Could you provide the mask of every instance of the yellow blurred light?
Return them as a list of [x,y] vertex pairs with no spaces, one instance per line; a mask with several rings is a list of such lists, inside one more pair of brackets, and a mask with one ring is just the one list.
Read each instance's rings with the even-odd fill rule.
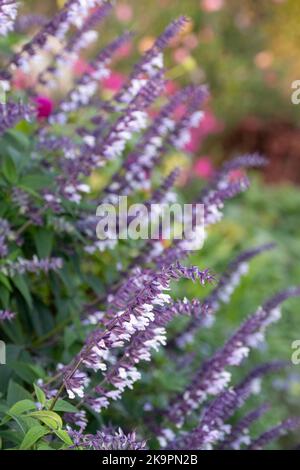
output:
[[186,72],[192,72],[197,69],[197,63],[195,59],[191,56],[188,56],[182,63],[177,65],[167,72],[167,78],[171,80],[174,80],[181,76],[186,74]]
[[189,17],[188,21],[183,26],[180,33],[180,36],[184,36],[192,31],[193,29],[194,24],[192,20]]
[[163,172],[166,176],[168,174],[177,167],[186,168],[190,167],[190,160],[188,156],[184,153],[176,152],[177,153],[169,154],[164,162],[164,165]]
[[56,0],[57,6],[60,8],[62,8],[66,2],[68,0]]
[[152,47],[155,41],[155,38],[151,36],[147,36],[140,40],[138,47],[139,51],[139,52],[144,53]]
[[165,240],[161,240],[163,241],[161,242],[165,249],[171,246],[171,241],[169,240],[163,239]]
[[190,72],[191,71],[195,70],[195,69],[197,66],[196,60],[191,56],[188,56],[184,61],[182,64],[182,65],[185,69],[185,70]]
[[273,61],[273,55],[271,52],[267,51],[262,51],[256,55],[254,60],[257,67],[261,69],[266,69],[270,67],[272,65]]
[[102,189],[105,185],[107,183],[106,178],[105,178],[98,172],[94,172],[89,178],[89,183],[92,190],[93,191],[98,191]]

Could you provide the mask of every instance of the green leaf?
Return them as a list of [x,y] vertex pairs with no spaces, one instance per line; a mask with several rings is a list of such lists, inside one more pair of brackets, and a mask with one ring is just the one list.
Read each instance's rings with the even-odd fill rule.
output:
[[34,423],[33,424],[28,422],[29,421],[24,418],[25,415],[15,416],[17,415],[12,415],[11,418],[16,422],[20,429],[23,435],[26,433],[29,428],[36,424],[36,422]]
[[[59,399],[55,405],[53,410],[56,411],[63,412],[74,413],[78,412],[78,409],[73,405],[64,400],[60,399]],[[51,400],[50,403],[52,402]]]
[[41,410],[43,411],[38,411],[30,413],[28,416],[32,417],[39,420],[43,422],[49,427],[52,429],[58,429],[62,428],[63,424],[61,417],[56,413],[52,411],[51,411]]
[[0,413],[6,413],[8,410],[7,404],[4,402],[0,402]]
[[40,421],[44,424],[51,430],[57,430],[58,428],[57,422],[53,419],[48,417],[42,416],[37,417],[39,421]]
[[13,405],[17,402],[21,400],[26,399],[31,400],[31,396],[29,392],[26,391],[23,387],[16,383],[12,380],[11,379],[8,386],[7,397],[7,402],[9,406]]
[[12,290],[11,284],[10,284],[9,280],[4,274],[0,273],[0,281],[7,289],[7,290],[11,292]]
[[14,373],[24,381],[29,384],[32,385],[32,384],[37,378],[37,376],[33,371],[29,364],[25,362],[21,361],[11,361],[9,364],[12,369],[13,369]]
[[11,142],[11,144],[15,147],[16,147],[21,151],[27,150],[30,144],[30,141],[27,135],[15,129],[12,129],[7,132],[6,139]]
[[46,397],[45,394],[41,388],[39,388],[35,383],[34,385],[35,392],[38,402],[41,403],[43,405],[44,405],[46,401]]
[[56,450],[48,445],[50,444],[46,444],[45,442],[40,442],[42,443],[37,444],[37,450],[42,450],[43,452],[43,450],[47,451],[52,450]]
[[37,249],[38,254],[40,258],[45,258],[50,256],[52,250],[54,234],[50,231],[45,229],[40,229],[34,233],[34,238]]
[[18,445],[22,442],[24,434],[18,431],[14,430],[8,430],[6,431],[0,431],[0,437],[2,437],[4,439],[14,443]]
[[14,284],[20,292],[25,300],[29,308],[32,309],[32,299],[25,277],[20,275],[15,275],[12,280]]
[[[0,368],[0,394],[5,395],[7,395],[8,388],[10,379],[12,378],[13,371],[10,365],[11,362],[18,359],[21,351],[23,349],[19,346],[14,345],[10,344],[6,344],[6,360],[7,364],[5,365],[1,365]],[[27,397],[20,397],[19,400],[25,398]],[[14,402],[13,401],[10,405],[14,404]],[[2,329],[4,326],[3,324]]]
[[35,190],[37,191],[44,188],[49,186],[52,182],[52,178],[50,176],[39,174],[33,174],[31,175],[27,175],[22,178],[20,182],[20,186],[24,187],[24,189]]
[[9,409],[7,413],[10,415],[20,415],[27,411],[33,410],[36,409],[35,403],[27,398],[16,403]]
[[8,289],[2,285],[0,285],[0,299],[4,308],[8,309],[9,305],[10,295],[10,293]]
[[61,429],[59,430],[55,430],[54,432],[63,442],[69,446],[72,446],[73,444],[73,443],[70,437],[67,432],[67,431]]
[[29,429],[26,434],[21,444],[20,449],[21,450],[26,450],[33,446],[39,439],[48,433],[50,433],[48,429],[40,425],[36,425]]
[[9,183],[14,184],[18,181],[18,176],[16,167],[14,162],[12,158],[7,155],[3,158],[2,165],[2,171],[4,176]]

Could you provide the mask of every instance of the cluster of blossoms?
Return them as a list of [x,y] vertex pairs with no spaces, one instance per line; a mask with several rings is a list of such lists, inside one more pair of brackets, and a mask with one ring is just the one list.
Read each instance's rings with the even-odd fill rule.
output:
[[[74,445],[70,448],[136,450],[146,448],[145,439],[154,438],[163,449],[261,448],[274,439],[299,425],[299,419],[288,419],[253,440],[249,431],[250,425],[266,412],[268,405],[264,404],[247,414],[233,427],[228,422],[250,395],[257,392],[259,381],[265,374],[283,368],[281,363],[271,363],[255,368],[239,385],[231,385],[232,377],[229,368],[240,366],[251,350],[263,342],[266,328],[280,318],[280,305],[289,298],[300,295],[300,288],[290,288],[274,296],[248,317],[226,342],[197,368],[181,390],[159,409],[148,406],[151,416],[145,437],[104,427],[95,434],[85,433],[91,415],[102,415],[106,423],[106,409],[122,398],[124,391],[134,388],[135,382],[143,378],[141,363],[151,361],[153,354],[166,346],[167,355],[181,356],[187,343],[192,343],[199,328],[211,326],[222,303],[227,303],[253,257],[272,248],[271,243],[241,253],[219,278],[209,270],[183,264],[200,236],[199,225],[194,238],[173,239],[167,246],[163,240],[147,240],[124,265],[118,260],[116,267],[118,277],[103,294],[84,306],[79,316],[81,334],[86,334],[78,349],[52,372],[50,363],[44,356],[43,364],[49,365],[49,377],[38,382],[51,402],[52,411],[62,395],[76,404],[76,413],[66,412],[64,418]],[[86,196],[91,192],[89,177],[101,168],[115,164],[116,170],[101,194],[101,201],[115,204],[119,195],[148,195],[145,205],[172,200],[174,185],[180,171],[174,169],[157,188],[152,187],[153,174],[164,154],[173,148],[184,150],[189,142],[193,128],[200,126],[207,93],[207,87],[192,85],[179,91],[168,101],[165,92],[167,82],[164,71],[163,51],[188,21],[183,17],[170,24],[136,65],[128,79],[114,96],[105,100],[100,91],[103,80],[109,76],[114,55],[132,36],[127,32],[101,50],[71,87],[64,98],[54,105],[53,111],[40,122],[31,105],[9,102],[0,108],[0,136],[30,115],[36,126],[32,152],[29,159],[33,169],[42,168],[42,176],[47,178],[47,184],[38,192],[22,185],[13,189],[10,198],[22,219],[22,223],[14,225],[9,217],[0,219],[0,274],[8,278],[7,283],[17,275],[29,273],[51,273],[51,287],[55,298],[59,296],[59,282],[68,283],[68,269],[63,270],[65,262],[72,257],[78,247],[86,265],[99,266],[98,252],[118,248],[115,242],[101,243],[96,238],[96,208],[99,201]],[[112,8],[109,2],[97,0],[68,0],[53,19],[42,21],[42,29],[14,55],[0,75],[10,90],[15,70],[30,70],[30,64],[48,44],[49,37],[54,37],[62,42],[62,49],[38,76],[36,85],[55,86],[62,63],[73,62],[81,50],[97,38],[94,28]],[[266,160],[257,154],[240,156],[225,164],[192,203],[204,203],[204,228],[221,221],[225,201],[246,190],[250,184],[247,177],[232,178],[232,171],[266,165]],[[197,282],[201,287],[213,282],[214,288],[204,300],[172,297],[172,282],[182,279]],[[54,256],[25,258],[32,249],[32,239],[41,250],[44,240],[49,240],[50,252],[52,248],[48,230],[53,227],[55,236],[60,236]],[[167,328],[172,320],[179,317],[187,317],[187,326],[168,343]],[[16,242],[24,236],[22,256],[10,252],[10,242]],[[0,312],[0,321],[10,320],[13,325],[14,314],[5,304]],[[15,11],[15,2],[0,0],[0,20],[4,11]],[[61,316],[65,322],[65,299],[68,295],[64,293],[54,306],[63,309]],[[87,110],[84,122],[79,124],[73,116]],[[89,285],[84,294],[88,298],[96,283],[89,277]],[[196,427],[191,427],[190,417],[198,418]],[[38,97],[33,86],[29,91],[30,97]],[[195,226],[196,214],[192,211],[190,223]],[[70,298],[80,286],[73,283]],[[39,229],[44,223],[46,228],[38,239]],[[162,103],[160,110],[155,109],[159,96]],[[80,309],[75,301],[69,312]],[[6,30],[10,29],[11,14],[7,20]],[[47,300],[47,292],[43,299],[43,307]]]
[[228,366],[239,366],[248,355],[251,348],[255,348],[264,341],[264,334],[267,327],[274,322],[278,321],[280,317],[280,311],[279,306],[286,299],[300,294],[300,288],[292,288],[278,294],[269,300],[252,315],[250,315],[225,344],[223,347],[218,350],[206,361],[203,364],[193,377],[189,386],[179,395],[174,398],[169,408],[166,412],[166,418],[177,426],[181,427],[186,417],[194,410],[207,400],[210,395],[215,396],[222,392],[228,385],[231,380],[231,373],[227,370]]
[[5,36],[11,31],[14,29],[14,25],[17,15],[18,2],[17,2],[13,0],[1,0],[0,3],[0,35]]
[[[78,58],[81,51],[96,41],[98,37],[98,32],[92,28],[102,21],[109,12],[111,8],[110,3],[105,3],[95,8],[94,12],[88,16],[87,16],[85,12],[81,12],[78,17],[74,11],[74,19],[78,28],[75,34],[70,39],[60,53],[56,54],[51,63],[46,70],[41,72],[38,78],[39,84],[52,88],[56,87],[55,77],[62,75],[65,65],[73,66]],[[86,15],[88,19],[84,23],[82,20]],[[66,110],[67,106],[60,106]],[[82,96],[84,95],[83,90],[82,90]],[[73,95],[75,95],[75,91],[73,91]],[[95,4],[100,2],[94,2]]]
[[25,119],[29,121],[32,117],[33,111],[32,106],[21,103],[9,102],[4,104],[0,104],[0,136],[4,134],[8,130],[12,128],[20,121]]
[[[174,266],[171,266],[159,273],[148,273],[141,277],[142,282],[135,282],[136,291],[132,300],[127,301],[125,310],[117,311],[112,319],[108,319],[104,330],[93,331],[81,353],[75,360],[75,373],[72,366],[65,371],[64,383],[70,398],[75,398],[76,393],[81,399],[89,382],[86,373],[76,371],[79,364],[83,364],[89,369],[96,371],[100,370],[105,372],[101,388],[96,388],[96,398],[88,397],[88,404],[98,412],[103,408],[107,407],[110,399],[119,399],[126,388],[131,388],[136,380],[140,379],[140,374],[137,370],[136,365],[139,361],[150,357],[151,348],[157,349],[159,345],[165,343],[165,332],[160,325],[165,314],[170,322],[171,315],[163,308],[171,302],[171,297],[164,292],[170,290],[170,280],[183,277],[194,280],[199,279],[202,285],[213,278],[207,271],[202,272],[195,268],[185,268],[178,263]],[[119,359],[112,368],[107,370],[109,362],[112,362],[112,354],[115,348],[122,348],[131,341],[131,343],[125,350],[123,359]],[[104,382],[114,388],[106,391],[103,387]]]
[[[66,97],[60,102],[58,110],[49,117],[49,122],[53,124],[56,123],[63,124],[67,121],[69,113],[73,112],[90,103],[98,88],[99,81],[109,77],[110,73],[108,66],[112,60],[114,55],[130,37],[130,33],[125,33],[103,49],[89,64],[89,72],[85,72],[77,81]],[[96,140],[94,135],[84,135],[84,143],[89,146],[94,147]],[[70,159],[74,159],[76,155],[69,153],[65,156]]]
[[79,448],[97,450],[141,450],[145,449],[146,445],[146,441],[138,441],[135,433],[131,433],[127,435],[119,428],[117,431],[110,430],[109,428],[98,432],[94,435],[83,435],[80,433],[73,430],[70,431],[70,434],[74,442],[74,447]]
[[[169,444],[169,448],[195,448],[205,450],[209,450],[220,441],[223,448],[228,448],[230,442],[233,447],[238,448],[242,444],[251,445],[251,440],[249,436],[249,431],[245,426],[245,421],[243,425],[243,433],[240,437],[239,441],[232,441],[232,428],[230,424],[226,424],[226,422],[236,410],[242,407],[251,394],[259,394],[261,377],[267,373],[275,371],[283,367],[283,363],[275,363],[266,364],[258,367],[251,372],[243,381],[234,387],[228,389],[222,393],[206,407],[198,427],[188,433],[184,433]],[[226,442],[223,441],[226,435]]]
[[[181,134],[187,135],[190,141],[190,130],[194,127],[198,126],[203,114],[199,109],[207,95],[206,88],[189,86],[177,93],[161,110],[155,118],[145,134],[134,150],[127,155],[126,159],[121,168],[114,176],[110,184],[106,189],[107,195],[104,201],[114,203],[116,199],[119,195],[129,195],[134,191],[143,189],[148,190],[151,186],[151,175],[158,160],[171,144],[173,147],[182,148],[178,140],[182,141]],[[181,106],[186,106],[186,110],[183,116],[177,121],[172,117]]]
[[39,259],[36,255],[31,259],[19,258],[15,261],[8,260],[0,265],[0,272],[7,276],[12,277],[17,274],[32,273],[38,273],[42,272],[47,273],[53,270],[55,271],[61,269],[63,265],[63,260],[60,258],[49,258]]

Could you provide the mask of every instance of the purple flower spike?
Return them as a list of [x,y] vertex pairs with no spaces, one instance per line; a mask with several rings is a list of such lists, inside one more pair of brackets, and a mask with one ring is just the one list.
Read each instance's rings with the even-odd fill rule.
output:
[[[44,48],[50,36],[55,37],[60,40],[63,40],[70,29],[73,26],[80,28],[83,24],[83,22],[88,15],[91,8],[103,3],[103,0],[91,0],[88,2],[83,2],[80,0],[68,0],[62,9],[38,31],[32,39],[22,47],[21,51],[14,54],[7,67],[7,69],[0,72],[1,79],[10,81],[12,77],[11,73],[8,69],[9,67],[14,68],[26,67],[29,60],[37,54],[39,50]],[[17,2],[9,2],[14,4]]]
[[271,324],[279,320],[281,315],[279,309],[279,305],[288,298],[300,295],[300,288],[291,288],[276,295],[268,301],[253,314],[248,317],[225,344],[225,345],[214,353],[208,360],[204,362],[200,370],[194,376],[190,384],[183,393],[175,397],[172,401],[166,413],[167,418],[178,426],[182,426],[187,416],[211,395],[215,396],[222,392],[228,385],[231,379],[231,375],[227,370],[227,366],[239,366],[248,355],[251,349],[258,346],[264,339],[266,328]]
[[249,433],[249,429],[252,424],[257,421],[270,409],[270,405],[268,403],[264,403],[244,416],[237,424],[232,427],[230,433],[218,448],[218,450],[223,450],[228,449],[239,450],[242,445],[249,445],[251,440]]
[[86,72],[79,79],[73,88],[63,100],[58,105],[58,109],[50,118],[50,123],[59,123],[64,124],[67,120],[68,113],[72,112],[80,108],[80,107],[88,105],[91,99],[97,91],[99,80],[106,78],[110,75],[110,72],[108,66],[118,49],[132,37],[131,33],[124,33],[123,35],[114,40],[99,53],[96,58],[91,61],[89,65],[90,72]]
[[171,40],[177,36],[187,20],[184,16],[171,23],[155,42],[153,46],[147,51],[138,64],[136,64],[130,76],[128,81],[115,96],[115,101],[119,103],[128,103],[134,98],[139,91],[141,87],[145,85],[145,77],[151,78],[152,76],[157,74],[159,71],[163,70],[163,58],[162,53],[164,48],[168,46]]
[[46,19],[48,18],[43,15],[35,14],[25,14],[27,15],[22,15],[17,18],[15,25],[15,31],[22,33],[26,32],[30,29],[36,27],[42,27],[46,24],[48,20]]
[[17,15],[18,2],[14,0],[0,0],[0,35],[5,36],[11,31],[14,29],[14,25]]
[[251,442],[247,449],[248,450],[260,450],[273,441],[278,439],[280,437],[286,435],[289,431],[293,431],[300,427],[300,416],[295,418],[289,418],[283,421],[276,426],[263,433],[257,438]]
[[267,165],[268,161],[267,159],[257,153],[253,153],[255,154],[243,155],[235,158],[224,163],[220,170],[216,174],[212,181],[204,190],[201,195],[201,199],[205,198],[211,191],[220,189],[224,187],[224,185],[228,184],[228,177],[232,171],[240,169],[248,168],[263,167]]
[[55,55],[53,63],[44,71],[39,75],[38,80],[41,85],[46,86],[52,86],[53,75],[58,75],[59,68],[64,68],[68,63],[70,67],[75,63],[81,50],[89,46],[91,43],[96,41],[98,37],[98,32],[92,29],[105,18],[110,11],[112,7],[111,3],[106,2],[95,10],[87,19],[84,23],[82,27],[75,32],[68,41],[66,45],[60,53]]
[[85,435],[80,432],[74,431],[70,429],[69,432],[70,437],[73,439],[75,446],[73,447],[77,447],[89,450],[142,450],[146,448],[146,442],[137,440],[136,433],[132,433],[127,435],[126,436],[120,428],[116,432],[108,428],[106,431],[105,427],[103,430],[99,431],[94,435],[88,434]]
[[0,104],[0,136],[4,134],[7,130],[11,129],[19,122],[23,120],[30,121],[34,117],[34,113],[33,108],[29,105],[20,103],[8,102],[4,104]]
[[170,448],[197,449],[210,449],[220,441],[224,439],[227,434],[231,432],[231,427],[227,423],[228,419],[243,405],[250,395],[259,393],[260,389],[260,381],[263,376],[268,373],[280,370],[286,364],[278,361],[264,364],[256,368],[239,384],[234,387],[227,390],[220,394],[216,399],[211,402],[205,410],[198,427],[191,432],[178,437],[174,442],[170,444]]
[[63,264],[63,260],[60,258],[49,258],[39,259],[36,255],[31,259],[25,259],[20,257],[15,261],[8,260],[4,263],[0,265],[0,272],[8,276],[12,277],[17,274],[32,273],[38,274],[37,273],[43,272],[47,274],[50,271],[56,271],[62,268]]

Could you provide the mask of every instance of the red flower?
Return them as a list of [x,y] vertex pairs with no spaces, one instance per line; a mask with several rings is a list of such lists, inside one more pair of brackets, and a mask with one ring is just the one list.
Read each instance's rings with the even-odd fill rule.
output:
[[48,97],[44,96],[39,96],[34,99],[36,106],[37,112],[37,116],[40,120],[48,118],[51,113],[52,113],[54,105],[52,100]]

